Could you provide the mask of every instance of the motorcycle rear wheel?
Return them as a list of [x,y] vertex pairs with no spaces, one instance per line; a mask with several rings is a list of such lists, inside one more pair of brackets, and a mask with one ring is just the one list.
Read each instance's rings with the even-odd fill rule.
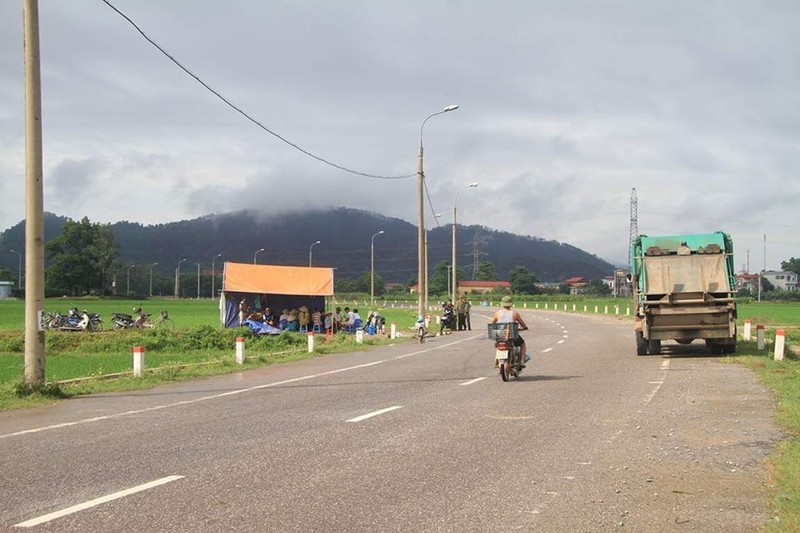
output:
[[89,321],[88,328],[89,332],[101,332],[103,329],[103,322],[98,320],[99,321]]

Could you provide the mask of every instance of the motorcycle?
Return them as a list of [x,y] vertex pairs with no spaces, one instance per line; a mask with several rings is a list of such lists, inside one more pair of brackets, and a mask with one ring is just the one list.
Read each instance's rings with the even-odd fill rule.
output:
[[521,347],[514,344],[514,340],[519,336],[519,325],[515,322],[511,323],[492,323],[488,324],[488,333],[489,339],[495,341],[495,365],[499,370],[500,376],[504,382],[508,381],[511,377],[517,378],[522,370],[523,364]]
[[455,312],[451,309],[445,309],[441,318],[440,334],[449,334],[456,329],[456,317]]
[[103,330],[103,323],[100,317],[99,313],[90,313],[86,310],[80,311],[74,307],[69,310],[67,317],[60,317],[63,319],[56,328],[61,331],[82,331],[87,330],[91,332],[99,332]]
[[424,342],[424,340],[426,333],[425,321],[424,317],[420,316],[415,324],[416,331],[415,334],[420,344]]
[[112,324],[114,329],[143,328],[150,323],[150,313],[142,314],[142,308],[138,307],[133,310],[139,316],[135,317],[129,314],[121,313],[112,313]]

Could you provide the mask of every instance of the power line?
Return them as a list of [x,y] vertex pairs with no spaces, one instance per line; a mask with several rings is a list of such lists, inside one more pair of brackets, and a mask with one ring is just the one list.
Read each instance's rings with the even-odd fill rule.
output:
[[129,23],[152,45],[182,70],[231,108],[243,116],[252,123],[291,147],[312,158],[320,162],[342,171],[370,178],[391,180],[398,179],[404,179],[416,176],[416,174],[412,174],[400,176],[388,176],[372,174],[358,171],[349,168],[332,162],[307,150],[288,140],[279,134],[269,129],[256,119],[234,104],[192,72],[152,39],[130,18],[107,0],[101,0]]

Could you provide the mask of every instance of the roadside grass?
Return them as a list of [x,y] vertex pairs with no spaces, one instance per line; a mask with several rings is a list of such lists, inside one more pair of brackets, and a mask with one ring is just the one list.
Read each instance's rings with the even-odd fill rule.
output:
[[777,401],[776,421],[782,426],[788,439],[778,444],[777,452],[769,457],[770,473],[770,484],[772,514],[780,519],[768,522],[765,530],[773,532],[800,532],[800,462],[800,357],[788,351],[783,361],[774,361],[774,347],[769,345],[763,350],[759,351],[755,342],[739,341],[738,354],[730,359],[754,371],[760,382],[774,391]]

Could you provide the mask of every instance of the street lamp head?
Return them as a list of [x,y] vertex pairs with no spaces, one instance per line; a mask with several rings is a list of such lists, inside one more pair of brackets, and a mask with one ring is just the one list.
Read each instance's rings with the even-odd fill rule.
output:
[[458,109],[459,107],[459,105],[454,104],[446,107],[445,107],[443,111],[446,112],[452,111]]
[[321,242],[322,241],[318,240],[313,243],[314,244],[320,244]]
[[262,248],[258,250],[257,250],[256,254],[257,253],[265,251],[265,248]]
[[478,182],[473,182],[469,184],[469,187],[476,188],[474,187],[478,187]]
[[377,233],[378,234],[384,234],[384,230],[382,230]]

